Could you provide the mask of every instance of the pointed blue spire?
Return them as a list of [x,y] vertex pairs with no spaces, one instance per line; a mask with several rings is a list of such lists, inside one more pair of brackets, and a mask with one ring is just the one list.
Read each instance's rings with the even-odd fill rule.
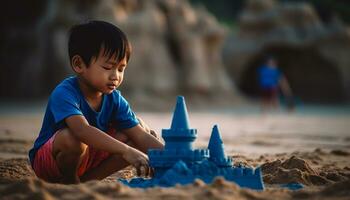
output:
[[184,98],[183,96],[178,96],[177,99],[177,101],[175,109],[173,116],[171,127],[171,129],[189,129],[189,123],[187,110]]
[[171,127],[170,129],[162,129],[162,137],[164,138],[165,144],[165,149],[182,149],[182,151],[186,150],[191,151],[193,150],[192,144],[196,137],[197,130],[195,129],[190,129],[189,127],[189,123],[187,110],[184,97],[182,96],[178,96],[173,116]]
[[209,141],[208,148],[210,151],[210,159],[214,159],[219,160],[225,159],[226,157],[224,150],[224,147],[222,139],[218,129],[217,125],[214,125],[213,130],[212,128],[212,133]]

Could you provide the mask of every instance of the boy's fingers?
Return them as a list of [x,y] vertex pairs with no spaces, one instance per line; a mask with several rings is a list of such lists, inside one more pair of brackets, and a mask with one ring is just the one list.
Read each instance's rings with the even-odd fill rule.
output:
[[148,171],[147,173],[148,169],[146,166],[145,166],[142,167],[143,171],[142,176],[145,177],[147,177]]
[[137,176],[140,176],[141,174],[141,168],[140,170],[141,165],[135,165],[134,167],[136,168]]
[[140,160],[133,166],[135,167],[137,172],[137,176],[139,176],[143,175],[148,176],[149,174],[149,169],[148,160],[146,159],[142,160],[144,159]]
[[153,168],[149,166],[148,167],[148,172],[147,176],[149,177],[153,177]]
[[137,176],[143,176],[147,177],[149,173],[149,167],[146,165],[140,165],[137,167],[135,167],[137,171]]
[[149,176],[149,166],[144,166],[144,176],[147,177]]
[[159,139],[158,135],[154,130],[150,130],[150,134],[154,136],[155,138]]
[[154,175],[154,168],[150,167],[149,168],[149,177],[153,177]]
[[141,165],[139,169],[140,169],[140,172],[139,177],[142,177],[144,173],[144,167]]
[[148,166],[147,175],[148,178],[151,174],[151,167]]
[[145,177],[149,177],[150,176],[152,172],[151,171],[151,167],[148,165],[144,165],[142,166],[143,168],[143,174]]
[[140,167],[138,167],[137,170],[137,176],[140,177],[142,173]]

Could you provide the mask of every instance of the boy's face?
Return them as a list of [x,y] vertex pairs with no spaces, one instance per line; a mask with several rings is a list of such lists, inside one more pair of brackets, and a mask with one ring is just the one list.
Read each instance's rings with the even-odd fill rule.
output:
[[276,68],[277,67],[277,63],[276,60],[272,59],[269,59],[267,63],[270,68]]
[[122,83],[125,69],[127,64],[126,58],[122,59],[118,64],[116,61],[116,56],[115,52],[109,60],[107,55],[103,55],[104,49],[101,49],[99,54],[97,58],[93,57],[89,65],[87,66],[83,65],[81,72],[77,72],[83,79],[85,84],[92,89],[105,94],[110,94]]

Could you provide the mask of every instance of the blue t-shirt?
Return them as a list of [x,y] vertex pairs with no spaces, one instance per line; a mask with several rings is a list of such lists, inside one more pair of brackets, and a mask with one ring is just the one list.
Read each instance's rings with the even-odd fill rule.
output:
[[268,65],[264,65],[258,68],[258,76],[260,88],[265,89],[270,89],[275,88],[277,87],[281,77],[281,73],[279,69],[277,68],[273,68],[266,66]]
[[91,108],[85,99],[79,87],[77,77],[74,76],[66,79],[57,86],[52,93],[49,99],[41,129],[38,138],[35,140],[33,148],[29,152],[29,157],[32,164],[37,150],[51,138],[57,130],[67,127],[64,119],[73,115],[83,115],[91,125],[103,131],[107,131],[109,124],[113,123],[115,129],[120,130],[134,127],[139,123],[134,113],[129,106],[128,102],[124,98],[117,89],[108,95],[104,93],[100,111],[97,112]]

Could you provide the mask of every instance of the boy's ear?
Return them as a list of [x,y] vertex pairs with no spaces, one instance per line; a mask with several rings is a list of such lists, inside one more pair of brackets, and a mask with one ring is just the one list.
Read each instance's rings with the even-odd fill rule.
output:
[[80,73],[84,71],[82,70],[86,67],[84,61],[83,63],[83,59],[80,57],[82,56],[76,55],[74,56],[73,56],[71,61],[73,70],[77,73]]

